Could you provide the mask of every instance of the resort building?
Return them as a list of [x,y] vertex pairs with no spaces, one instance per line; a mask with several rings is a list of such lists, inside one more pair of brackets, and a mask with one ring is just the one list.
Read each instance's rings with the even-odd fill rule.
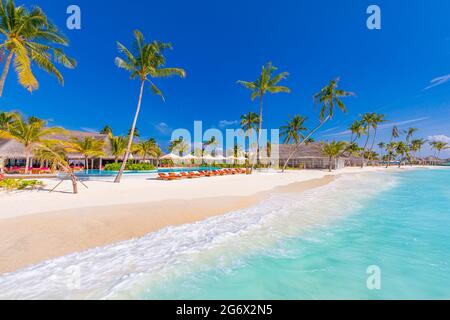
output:
[[[89,158],[89,168],[97,169],[102,168],[105,164],[110,163],[115,161],[115,157],[111,153],[111,144],[108,135],[103,134],[79,131],[68,130],[66,135],[53,135],[48,139],[67,141],[74,137],[82,139],[86,137],[92,137],[96,139],[104,141],[104,148],[105,156],[101,157],[95,157]],[[24,146],[15,140],[11,139],[0,139],[0,168],[7,167],[21,167],[25,165],[26,155]],[[68,163],[74,166],[85,166],[85,157],[81,154],[67,154]],[[39,167],[46,166],[46,164],[41,163],[35,159],[33,159],[33,155],[31,155],[30,166],[35,167]]]
[[[306,145],[302,145],[297,148],[293,145],[283,144],[279,145],[279,163],[281,167],[288,161],[289,156],[293,151],[293,153],[288,163],[288,167],[292,168],[309,169],[329,169],[330,161],[329,157],[324,155],[322,149],[322,145],[319,143],[311,143]],[[332,161],[332,169],[339,169],[344,168],[346,162],[344,158],[338,158],[333,160]]]

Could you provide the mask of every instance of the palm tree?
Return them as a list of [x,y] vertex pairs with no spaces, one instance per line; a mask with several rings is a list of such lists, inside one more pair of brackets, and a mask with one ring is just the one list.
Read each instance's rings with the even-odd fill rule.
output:
[[142,160],[145,161],[148,154],[149,155],[154,155],[155,149],[157,148],[156,141],[152,138],[149,139],[145,141],[140,141],[139,143],[135,144],[133,152],[134,152],[142,156]]
[[408,145],[404,142],[402,141],[398,141],[400,142],[395,143],[395,153],[400,157],[399,160],[399,167],[401,166],[401,162],[405,160],[410,158],[409,154],[410,150]]
[[386,166],[387,169],[390,165],[391,161],[395,155],[395,150],[396,144],[395,142],[391,142],[386,145],[386,150],[387,154],[386,155],[388,159]]
[[240,123],[241,127],[247,135],[251,132],[249,131],[256,129],[259,123],[259,118],[257,114],[253,112],[249,112],[246,114],[240,116],[241,121]]
[[[137,138],[141,137],[140,136],[140,134],[138,129],[137,126],[134,130],[133,136]],[[131,132],[131,127],[128,131],[128,134],[126,135],[130,136]]]
[[361,120],[364,126],[365,130],[365,134],[367,137],[363,148],[362,153],[363,160],[361,164],[361,168],[363,168],[365,164],[365,155],[370,138],[370,131],[373,126],[373,124],[375,120],[376,114],[374,113],[366,113],[361,116],[362,120]]
[[31,67],[33,62],[40,68],[56,77],[61,84],[65,81],[59,70],[55,67],[54,62],[60,63],[67,68],[73,68],[77,65],[75,60],[66,56],[61,47],[68,46],[68,41],[49,20],[43,11],[38,7],[33,7],[30,11],[22,6],[16,6],[13,0],[0,0],[0,32],[3,36],[3,41],[0,45],[0,47],[6,54],[6,58],[5,65],[0,80],[0,98],[2,95],[5,83],[12,62],[14,59],[14,67],[18,77],[19,83],[30,92],[38,88],[38,82],[33,73]]
[[415,133],[419,130],[417,128],[409,127],[411,128],[407,128],[409,129],[404,131],[404,132],[406,135],[406,142],[409,143],[411,138],[413,137],[414,133]]
[[342,141],[333,141],[330,143],[323,143],[322,146],[322,150],[323,154],[329,157],[329,170],[331,173],[333,166],[333,160],[334,160],[341,155],[345,151],[347,144],[346,142]]
[[268,92],[274,94],[282,92],[286,93],[290,93],[290,89],[287,87],[278,85],[282,80],[286,79],[289,74],[286,72],[282,72],[277,75],[272,74],[278,69],[273,66],[271,62],[269,62],[262,67],[261,73],[255,81],[251,82],[239,80],[238,83],[242,85],[248,89],[252,92],[251,97],[252,102],[257,98],[259,98],[259,125],[257,139],[257,163],[260,164],[260,148],[259,143],[261,136],[262,127],[263,119],[263,103],[264,95]]
[[115,179],[115,183],[119,183],[123,174],[131,149],[133,141],[133,136],[138,118],[142,100],[144,86],[146,82],[149,82],[153,92],[158,95],[164,100],[163,94],[154,83],[151,79],[162,77],[168,77],[174,75],[184,78],[186,74],[184,70],[180,68],[164,68],[165,63],[164,50],[172,48],[171,44],[155,41],[149,43],[145,43],[143,34],[137,30],[134,33],[135,39],[134,48],[136,52],[134,54],[119,42],[117,43],[119,52],[125,54],[125,59],[117,57],[115,61],[117,66],[131,73],[131,79],[138,79],[140,82],[140,90],[139,97],[132,126],[131,127],[127,147],[122,165]]
[[82,154],[85,160],[85,169],[89,171],[89,158],[94,157],[98,157],[105,156],[104,147],[104,141],[95,138],[90,136],[82,138],[74,137],[71,138],[71,143],[72,143],[71,147],[74,151],[76,153]]
[[374,130],[374,134],[372,144],[370,150],[372,151],[376,141],[376,138],[378,130],[378,126],[383,123],[386,122],[385,115],[383,114],[374,114],[372,121],[372,127]]
[[386,147],[386,143],[382,142],[381,142],[376,146],[378,146],[381,152],[381,158],[383,158],[384,154],[383,156],[383,151]]
[[64,133],[64,129],[56,127],[52,128],[47,128],[47,122],[41,119],[34,117],[29,117],[28,119],[24,119],[20,114],[13,114],[13,120],[10,125],[8,130],[0,130],[0,138],[13,139],[23,145],[25,149],[26,164],[25,167],[25,173],[27,173],[30,165],[30,158],[34,147],[42,141],[49,140],[52,135]]
[[396,139],[400,136],[400,134],[399,130],[397,126],[393,126],[391,133],[391,140],[390,142],[394,141]]
[[362,135],[366,134],[366,129],[364,125],[363,121],[355,120],[352,124],[349,129],[351,133],[350,143],[353,143],[357,141]]
[[292,156],[295,152],[297,148],[303,144],[318,130],[328,121],[332,119],[334,115],[334,111],[335,107],[339,108],[343,112],[347,112],[346,106],[344,104],[341,99],[347,97],[354,96],[354,93],[345,91],[338,88],[339,78],[335,79],[336,80],[331,80],[329,84],[323,88],[316,94],[313,97],[315,104],[319,103],[321,105],[320,116],[320,124],[316,127],[300,142],[296,146],[291,152],[288,157],[287,161],[286,161],[282,170],[284,172],[289,161]]
[[105,134],[109,136],[112,136],[113,132],[111,127],[109,125],[105,125],[100,131],[99,133],[101,134]]
[[411,141],[411,147],[410,145],[411,150],[414,154],[414,160],[418,152],[420,152],[422,148],[426,141],[425,139],[415,139]]
[[125,137],[119,136],[111,136],[110,139],[111,149],[111,153],[114,157],[115,163],[118,163],[119,158],[123,156],[125,154],[127,146],[127,141]]
[[66,160],[67,154],[76,151],[72,149],[72,144],[66,142],[53,140],[51,141],[42,141],[36,144],[34,148],[34,157],[40,161],[45,161],[51,164],[54,169],[61,169],[68,174],[72,182],[73,193],[76,194],[78,193],[77,180],[73,170],[69,164]]
[[7,131],[12,123],[14,119],[13,116],[13,114],[8,112],[1,112],[0,115],[0,130],[4,130]]
[[441,152],[445,149],[449,149],[449,147],[447,143],[440,141],[431,141],[430,144],[431,148],[435,150],[435,152],[434,156],[438,158],[439,158]]
[[291,119],[290,119],[286,125],[280,127],[280,133],[281,137],[285,137],[283,143],[287,144],[292,143],[296,144],[300,142],[300,140],[304,138],[304,136],[302,132],[306,131],[307,129],[304,125],[304,124],[307,119],[306,117],[298,115],[296,115]]
[[177,150],[178,144],[179,146],[182,142],[183,144],[183,137],[179,137],[178,139],[175,139],[171,141],[168,147],[169,152],[173,152],[173,151]]

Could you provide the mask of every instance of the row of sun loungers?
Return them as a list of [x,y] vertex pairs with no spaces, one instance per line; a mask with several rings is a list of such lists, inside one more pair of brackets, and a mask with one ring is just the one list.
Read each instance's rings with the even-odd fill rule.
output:
[[159,173],[158,174],[160,180],[165,180],[169,181],[173,180],[188,179],[204,177],[231,175],[246,174],[246,169],[236,168],[238,169],[226,169],[206,171],[179,172]]

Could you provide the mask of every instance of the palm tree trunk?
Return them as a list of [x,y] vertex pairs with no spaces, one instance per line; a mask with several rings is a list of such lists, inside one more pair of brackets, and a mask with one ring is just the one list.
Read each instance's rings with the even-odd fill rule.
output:
[[289,161],[299,146],[303,145],[310,137],[326,123],[330,118],[330,116],[326,116],[328,117],[322,122],[307,135],[300,143],[296,144],[295,148],[291,151],[283,167],[282,172],[284,172],[286,168]]
[[89,170],[89,164],[88,159],[89,158],[85,157],[85,170]]
[[362,156],[363,160],[362,161],[361,168],[363,168],[365,164],[365,154],[367,146],[369,141],[370,135],[370,128],[369,126],[367,133],[367,137],[364,147]]
[[28,151],[26,151],[26,159],[25,170],[25,174],[28,174],[30,163],[30,156]]
[[262,128],[263,120],[263,95],[261,95],[260,98],[260,103],[259,122],[259,128],[257,138],[257,164],[260,165],[260,141]]
[[120,169],[116,177],[114,182],[116,183],[120,183],[123,172],[125,169],[131,149],[132,144],[136,125],[141,105],[145,80],[142,80],[141,83],[140,92],[137,106],[129,138],[127,149]]
[[10,51],[7,57],[7,59],[5,63],[5,66],[2,73],[0,80],[0,97],[2,97],[2,95],[6,79],[11,63],[11,62],[13,55],[13,51]]
[[78,193],[77,180],[75,176],[72,171],[72,173],[70,173],[71,181],[72,183],[73,193],[76,194]]
[[332,162],[333,158],[331,156],[329,159],[329,172],[332,172]]

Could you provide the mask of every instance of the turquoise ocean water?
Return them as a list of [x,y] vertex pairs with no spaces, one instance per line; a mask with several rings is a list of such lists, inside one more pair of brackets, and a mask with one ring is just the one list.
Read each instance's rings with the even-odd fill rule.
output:
[[[342,175],[328,185],[300,193],[276,194],[256,206],[190,224],[169,227],[142,237],[57,258],[8,274],[0,275],[0,298],[9,299],[117,299],[361,299],[450,299],[450,168],[436,169],[398,170],[393,168],[387,173],[359,173]],[[369,266],[375,266],[380,272],[380,290],[368,290],[367,283]]]
[[[450,170],[438,170],[417,170],[393,175],[377,181],[378,185],[390,179],[394,179],[391,187],[364,199],[359,199],[361,206],[335,221],[305,230],[299,230],[298,235],[291,229],[288,237],[280,236],[277,241],[255,252],[239,253],[230,261],[216,265],[178,275],[160,282],[156,281],[142,291],[139,297],[145,299],[177,298],[196,299],[417,299],[450,299]],[[366,284],[367,268],[372,265],[378,266],[381,273],[379,290],[369,290]],[[355,193],[354,198],[361,197]],[[380,186],[373,185],[374,189]]]

